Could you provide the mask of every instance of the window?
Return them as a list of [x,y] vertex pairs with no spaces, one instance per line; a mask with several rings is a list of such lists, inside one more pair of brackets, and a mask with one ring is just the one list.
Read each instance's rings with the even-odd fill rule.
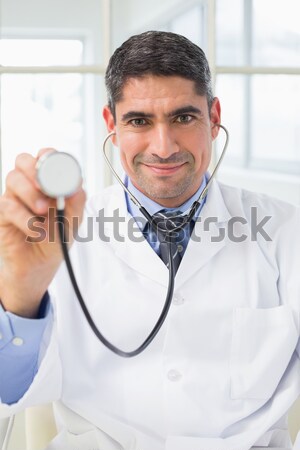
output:
[[[42,147],[51,147],[70,152],[83,163],[84,105],[82,91],[84,87],[82,76],[78,74],[3,74],[1,80],[1,94],[2,142],[3,152],[2,156],[3,178],[14,165],[15,156],[24,151],[35,153]],[[33,39],[3,39],[0,43],[1,64],[5,66],[22,66],[71,65],[82,64],[83,43],[78,40],[65,40],[55,39],[51,40]]]
[[110,52],[107,26],[110,12],[107,1],[87,0],[76,4],[71,0],[64,0],[63,4],[57,0],[38,2],[31,0],[24,2],[17,0],[0,0],[0,23],[1,27],[0,54],[0,63],[1,151],[0,190],[4,183],[6,173],[13,168],[15,156],[24,151],[35,155],[41,147],[52,147],[71,153],[79,159],[84,175],[86,190],[91,194],[103,187],[106,183],[103,159],[100,146],[105,130],[101,116],[101,109],[106,100],[103,77],[107,58]]
[[205,22],[204,7],[202,3],[199,3],[189,8],[185,8],[185,11],[177,15],[169,21],[164,28],[169,31],[184,35],[193,42],[200,46],[204,47],[206,42],[206,29]]
[[300,31],[297,18],[300,14],[300,3],[296,0],[287,0],[283,3],[279,1],[269,0],[216,0],[216,93],[222,101],[224,124],[228,126],[231,136],[230,150],[224,164],[238,167],[268,170],[300,175],[300,132],[297,111],[300,100]]

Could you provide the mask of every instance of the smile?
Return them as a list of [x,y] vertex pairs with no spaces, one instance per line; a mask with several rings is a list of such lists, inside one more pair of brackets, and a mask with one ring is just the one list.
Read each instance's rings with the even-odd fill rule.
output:
[[175,166],[173,165],[166,165],[168,164],[162,165],[150,165],[144,164],[145,167],[151,171],[156,174],[163,175],[170,175],[175,173],[179,171],[186,163],[182,163],[180,164]]

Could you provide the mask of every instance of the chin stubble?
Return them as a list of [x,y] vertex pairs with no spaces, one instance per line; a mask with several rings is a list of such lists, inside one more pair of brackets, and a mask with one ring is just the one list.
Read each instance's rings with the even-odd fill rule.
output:
[[[139,154],[136,158],[134,162],[136,170],[137,180],[138,185],[142,191],[146,193],[150,197],[157,200],[162,199],[172,199],[181,196],[192,184],[194,180],[193,171],[195,161],[193,156],[188,151],[181,151],[183,152],[171,154],[169,158],[165,159],[159,157],[155,155],[145,157],[145,154]],[[155,185],[152,180],[148,179],[143,173],[141,167],[144,165],[154,165],[175,164],[184,164],[188,164],[189,168],[183,179],[173,183],[171,178],[162,176],[163,177],[157,177],[157,184]]]
[[156,185],[151,181],[146,179],[143,175],[139,173],[137,177],[137,182],[140,189],[144,192],[150,197],[157,200],[162,199],[170,199],[178,197],[184,194],[189,187],[193,184],[194,178],[192,173],[187,174],[183,179],[178,181],[174,184],[169,182],[172,180],[161,177],[160,181],[158,177],[158,181]]

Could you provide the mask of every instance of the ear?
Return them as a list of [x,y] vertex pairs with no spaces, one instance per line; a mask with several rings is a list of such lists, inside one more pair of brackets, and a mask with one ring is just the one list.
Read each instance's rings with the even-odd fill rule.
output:
[[[108,133],[115,132],[115,120],[113,115],[108,105],[105,105],[103,109],[103,117],[105,121],[107,127]],[[117,145],[116,138],[116,136],[112,136],[111,140],[114,145]]]
[[219,99],[216,96],[213,100],[211,107],[210,113],[211,133],[213,141],[216,137],[217,137],[219,132],[219,127],[216,125],[221,123],[221,108]]

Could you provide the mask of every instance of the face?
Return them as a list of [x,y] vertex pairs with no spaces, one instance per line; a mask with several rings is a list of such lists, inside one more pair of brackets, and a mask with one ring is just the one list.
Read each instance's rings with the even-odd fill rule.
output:
[[194,82],[180,77],[147,76],[142,78],[132,78],[128,80],[123,89],[122,99],[116,104],[115,119],[106,105],[103,112],[109,133],[115,130],[114,144],[119,147],[122,165],[135,187],[150,198],[165,207],[176,207],[181,205],[193,195],[199,187],[210,162],[212,141],[218,135],[218,127],[214,125],[220,122],[220,108],[219,101],[215,98],[209,115],[206,96],[196,95]]

